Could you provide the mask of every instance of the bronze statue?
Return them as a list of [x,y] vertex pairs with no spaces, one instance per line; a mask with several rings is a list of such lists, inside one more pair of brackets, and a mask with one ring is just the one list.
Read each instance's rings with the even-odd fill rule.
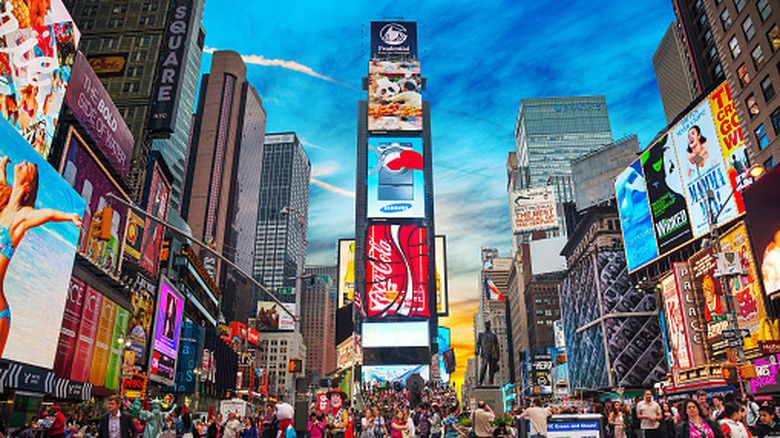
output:
[[493,386],[494,376],[499,368],[500,345],[496,334],[491,331],[491,322],[485,321],[485,331],[479,334],[475,348],[475,356],[481,357],[481,368],[479,376],[479,385],[483,384],[486,372],[489,365],[489,384]]

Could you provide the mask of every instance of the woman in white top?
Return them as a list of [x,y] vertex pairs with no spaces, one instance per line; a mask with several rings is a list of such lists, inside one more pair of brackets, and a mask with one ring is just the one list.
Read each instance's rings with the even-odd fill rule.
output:
[[753,438],[743,421],[745,417],[745,408],[735,403],[727,403],[724,407],[724,411],[720,420],[719,424],[723,433],[726,438]]

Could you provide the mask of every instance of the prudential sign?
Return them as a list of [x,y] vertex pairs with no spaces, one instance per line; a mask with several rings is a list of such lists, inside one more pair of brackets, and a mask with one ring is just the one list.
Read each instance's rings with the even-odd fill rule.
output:
[[417,45],[416,22],[371,22],[371,55],[372,59],[406,58],[417,58]]

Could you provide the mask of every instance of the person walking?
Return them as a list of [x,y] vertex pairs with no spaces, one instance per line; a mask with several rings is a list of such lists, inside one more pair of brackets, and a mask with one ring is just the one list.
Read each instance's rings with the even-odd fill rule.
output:
[[431,426],[430,432],[431,438],[443,438],[441,437],[443,426],[443,421],[441,409],[438,404],[434,403],[431,407],[432,414],[430,422]]
[[228,412],[228,419],[225,423],[223,429],[223,438],[239,438],[241,429],[242,428],[241,423],[237,420],[235,412]]
[[677,438],[724,438],[721,428],[714,422],[705,416],[697,401],[688,398],[683,405],[684,408],[681,414],[681,423],[678,429]]
[[748,394],[745,399],[746,417],[744,420],[745,424],[748,426],[749,430],[753,430],[758,421],[759,417],[759,407],[755,400],[754,395]]
[[525,410],[520,416],[522,418],[528,419],[530,429],[529,434],[529,438],[538,438],[547,436],[547,420],[553,414],[549,408],[543,407],[541,401],[535,398],[532,402],[532,406]]
[[458,421],[456,417],[458,410],[457,406],[449,406],[448,414],[444,422],[444,438],[453,438],[466,437],[466,432],[459,427]]
[[612,406],[610,413],[609,419],[609,423],[612,427],[613,431],[613,438],[626,438],[624,422],[623,407],[618,400]]
[[637,417],[641,420],[640,425],[642,433],[642,438],[663,438],[659,430],[660,425],[660,421],[663,417],[661,408],[659,404],[653,400],[652,393],[650,390],[646,390],[644,394],[644,399],[637,404]]
[[119,395],[113,395],[107,398],[108,413],[105,414],[100,418],[97,438],[135,438],[138,433],[133,419],[129,414],[121,413],[121,399]]
[[726,438],[754,438],[743,421],[745,417],[745,408],[736,403],[725,403],[724,408],[723,417],[720,421],[720,428]]

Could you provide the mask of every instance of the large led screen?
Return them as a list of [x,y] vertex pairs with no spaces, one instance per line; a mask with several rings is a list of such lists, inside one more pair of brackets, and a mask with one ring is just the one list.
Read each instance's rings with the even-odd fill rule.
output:
[[[263,331],[289,331],[294,329],[294,320],[289,313],[284,310],[275,302],[264,302],[258,302],[258,311],[256,321],[258,330]],[[284,303],[285,308],[294,313],[294,304]]]
[[640,158],[642,165],[658,248],[661,254],[672,250],[678,246],[685,244],[692,236],[692,232],[685,201],[682,184],[673,148],[668,141],[668,135],[664,135],[652,146],[642,154]]
[[422,97],[420,92],[422,88],[422,80],[419,61],[392,61],[372,60],[369,64],[368,89],[368,129],[372,131],[422,131]]
[[393,138],[371,137],[368,141],[367,208],[367,218],[425,218],[425,209],[423,165],[423,146],[421,138]]
[[[697,237],[709,232],[708,212],[717,212],[723,205],[723,209],[718,217],[718,223],[723,223],[735,217],[739,212],[734,200],[730,195],[732,188],[729,181],[709,101],[705,100],[694,109],[672,129],[672,133],[687,203],[688,204],[693,233]],[[714,199],[707,204],[707,190],[713,190]]]
[[0,261],[0,280],[2,284],[0,295],[0,357],[52,369],[78,241],[85,202],[40,155],[19,134],[4,118],[0,123],[0,216]]
[[726,317],[727,311],[725,299],[720,280],[715,277],[716,263],[711,248],[707,248],[693,255],[689,260],[689,265],[694,286],[697,296],[702,298],[702,315],[704,324],[706,343],[711,359],[719,359],[725,356],[727,344],[721,333],[729,326]]
[[435,248],[436,290],[436,311],[439,316],[447,316],[449,313],[448,288],[447,266],[446,247],[446,236],[435,236]]
[[755,251],[757,265],[760,269],[766,294],[771,297],[780,291],[780,191],[776,188],[780,187],[780,167],[775,167],[769,171],[761,178],[743,192],[748,221],[750,226],[750,233]]
[[[734,106],[730,89],[728,83],[725,82],[708,97],[717,129],[721,149],[725,162],[728,178],[732,188],[743,187],[742,183],[748,176],[749,165],[746,146],[742,129]],[[745,211],[740,189],[733,195],[739,212]]]
[[154,332],[149,373],[149,378],[169,386],[174,384],[178,351],[184,299],[178,290],[177,291],[165,276],[161,277],[154,328]]
[[437,340],[439,355],[438,353],[440,380],[446,384],[448,384],[450,380],[450,375],[447,371],[444,360],[444,352],[450,349],[451,334],[450,329],[451,328],[438,326]]
[[627,263],[629,271],[633,271],[646,264],[658,257],[658,250],[653,230],[653,222],[651,214],[641,161],[637,160],[617,177],[615,181],[615,186]]
[[338,249],[338,277],[337,281],[338,287],[338,307],[342,308],[353,301],[355,286],[355,240],[351,239],[340,239]]
[[7,0],[2,2],[3,8],[3,24],[0,28],[0,95],[2,99],[2,116],[44,157],[48,156],[57,120],[65,94],[76,52],[77,30],[61,1],[47,2],[42,1],[26,2],[14,2]]
[[668,335],[668,343],[674,367],[681,368],[690,368],[692,365],[690,346],[686,334],[682,305],[682,299],[676,283],[674,275],[670,273],[661,280],[661,284],[663,296]]
[[396,382],[394,381],[405,382],[410,377],[415,374],[419,374],[427,382],[430,376],[430,365],[364,365],[361,367],[362,375],[362,383],[377,382]]
[[427,347],[429,344],[429,329],[427,320],[422,322],[375,323],[367,322],[362,323],[362,347],[367,348],[390,347]]
[[[146,198],[146,212],[155,217],[164,220],[167,218],[168,205],[171,191],[170,185],[166,179],[157,160],[153,160],[150,169],[147,186],[148,190]],[[140,260],[140,265],[154,276],[159,268],[160,252],[164,231],[164,226],[147,218],[145,222],[144,233],[141,245]]]
[[366,242],[366,292],[367,314],[368,318],[381,318],[395,315],[402,316],[431,316],[428,301],[428,255],[427,230],[420,225],[373,225],[369,226]]

